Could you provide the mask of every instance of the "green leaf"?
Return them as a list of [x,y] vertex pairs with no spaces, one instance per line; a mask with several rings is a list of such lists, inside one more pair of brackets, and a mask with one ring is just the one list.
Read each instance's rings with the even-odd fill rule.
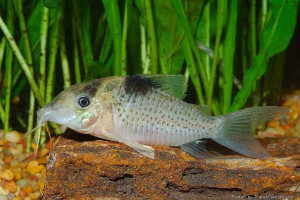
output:
[[[27,31],[30,43],[33,53],[33,65],[36,69],[39,65],[39,61],[40,49],[39,43],[40,39],[40,32],[41,20],[43,7],[43,3],[44,2],[40,1],[35,6],[28,19],[26,20],[27,24]],[[24,42],[23,37],[21,37],[18,44],[20,50],[23,55],[25,55],[24,44]],[[19,63],[20,62],[14,62],[13,70],[14,74],[18,74],[21,69]]]
[[[271,0],[272,9],[271,16],[269,16],[269,20],[265,26],[263,32],[262,36],[259,41],[260,47],[258,54],[254,59],[253,64],[246,72],[243,77],[243,86],[242,88],[235,97],[232,105],[229,111],[234,111],[240,109],[246,102],[250,93],[254,83],[258,79],[265,73],[268,61],[270,57],[280,52],[286,48],[292,36],[296,23],[297,7],[293,1],[289,1]],[[288,34],[285,38],[284,34]],[[289,28],[290,30],[285,29]]]
[[140,12],[140,16],[139,17],[143,25],[146,26],[145,17],[145,13],[143,7],[143,0],[134,0],[134,3]]
[[88,62],[89,63],[93,61],[92,46],[91,41],[90,20],[91,22],[90,11],[90,5],[88,2],[84,1],[78,1],[80,9],[80,15],[82,24],[82,28],[83,42],[85,49],[86,58]]
[[179,74],[182,70],[184,60],[184,56],[181,48],[182,34],[180,35],[178,30],[176,20],[174,20],[176,17],[171,1],[165,1],[155,0],[153,4],[154,14],[155,23],[157,32],[157,39],[159,46],[159,51],[160,57],[164,62],[166,66],[162,66],[165,68],[163,71],[169,74]]
[[194,34],[194,30],[191,24],[188,20],[188,17],[186,13],[185,8],[182,1],[180,0],[173,0],[171,1],[175,11],[178,24],[185,35],[183,36],[187,39],[195,57],[196,57],[197,62],[199,70],[205,91],[206,90],[207,92],[208,88],[209,82],[202,62],[201,61],[200,54],[198,48],[197,48],[195,39]]
[[127,74],[141,74],[142,72],[141,51],[140,44],[141,42],[140,37],[140,12],[144,12],[137,9],[134,5],[131,9],[131,11],[130,16],[128,20],[128,28],[127,49]]
[[227,112],[229,108],[231,103],[233,78],[234,56],[236,44],[237,21],[238,3],[237,1],[231,1],[230,4],[230,8],[228,24],[227,24],[225,37],[223,54],[224,56],[224,64],[223,68],[224,84],[223,86],[224,106],[223,112],[225,113]]
[[56,8],[59,7],[60,3],[61,5],[62,0],[44,0],[44,6],[50,9],[52,8]]
[[5,16],[7,11],[7,4],[6,6],[7,2],[8,1],[0,1],[0,14],[1,16]]
[[[287,2],[283,4],[284,8],[282,10],[279,18],[278,21],[275,21],[280,8],[282,6],[282,0],[270,0],[269,2],[271,6],[273,16],[272,17],[265,25],[266,29],[263,30],[263,32],[260,43],[263,49],[267,44],[267,52],[268,57],[270,57],[277,54],[286,49],[292,37],[296,26],[297,20],[297,9],[298,7],[296,2],[294,1],[287,1]],[[270,36],[273,27],[276,22],[277,24],[275,30],[273,34],[273,38],[270,40],[271,44],[268,44],[266,42]]]
[[87,80],[97,79],[101,77],[104,77],[110,75],[108,74],[109,70],[108,67],[107,67],[100,61],[96,62],[92,62],[90,63],[87,77]]
[[[260,39],[260,49],[259,54],[265,54],[266,62],[268,62],[269,58],[277,54],[286,49],[293,35],[295,28],[297,20],[297,6],[296,2],[290,1],[285,2],[278,0],[271,0],[270,3],[272,12],[268,12],[272,15],[266,23],[262,31],[262,35]],[[260,77],[265,73],[266,69],[266,64],[265,67],[260,68],[258,77]]]
[[114,63],[113,66],[113,71],[114,75],[122,75],[121,62],[121,22],[118,4],[118,0],[102,0],[107,16],[108,25],[110,30],[111,37],[113,41]]

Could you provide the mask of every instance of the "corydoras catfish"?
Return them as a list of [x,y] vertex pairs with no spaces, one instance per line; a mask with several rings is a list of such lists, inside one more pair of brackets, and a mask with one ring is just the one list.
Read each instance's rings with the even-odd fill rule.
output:
[[150,158],[154,158],[155,154],[154,150],[150,145],[178,146],[191,155],[198,158],[203,158],[207,157],[207,152],[202,142],[198,141],[204,138],[209,138],[233,150],[249,157],[260,158],[265,158],[269,156],[268,152],[253,138],[252,133],[253,129],[263,123],[272,119],[280,114],[287,112],[286,108],[274,106],[260,107],[252,107],[228,114],[216,117],[208,115],[202,111],[201,106],[195,106],[182,101],[185,95],[187,84],[183,75],[132,75],[134,76],[112,77],[107,77],[71,86],[63,91],[58,95],[48,104],[41,108],[37,113],[38,126],[34,129],[41,128],[48,120],[63,125],[80,133],[92,135],[101,138],[123,143],[131,147],[142,154]]

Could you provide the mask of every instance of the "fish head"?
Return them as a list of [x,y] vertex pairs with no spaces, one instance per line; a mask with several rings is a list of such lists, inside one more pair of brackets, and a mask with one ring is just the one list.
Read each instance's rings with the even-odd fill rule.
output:
[[85,133],[89,133],[101,117],[101,115],[103,112],[103,106],[101,102],[101,98],[98,97],[98,92],[101,85],[101,79],[91,81],[71,86],[71,87],[66,89],[59,94],[49,103],[43,107],[37,112],[37,116],[38,126],[43,126],[48,121],[54,122],[61,125],[65,126],[78,132]]

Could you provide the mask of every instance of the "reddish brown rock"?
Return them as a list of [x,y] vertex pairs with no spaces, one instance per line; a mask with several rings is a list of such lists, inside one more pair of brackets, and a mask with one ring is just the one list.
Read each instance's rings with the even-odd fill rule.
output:
[[265,160],[252,159],[241,156],[213,142],[208,141],[208,148],[216,150],[224,155],[204,160],[198,160],[188,155],[179,148],[169,147],[154,147],[156,151],[156,160],[143,157],[132,149],[120,143],[101,140],[93,137],[79,134],[69,131],[69,134],[58,138],[51,152],[49,161],[47,165],[46,182],[43,194],[43,199],[131,199],[189,199],[239,199],[249,197],[258,197],[262,199],[295,199],[300,196],[300,138],[268,139],[260,141],[272,155],[279,157]]

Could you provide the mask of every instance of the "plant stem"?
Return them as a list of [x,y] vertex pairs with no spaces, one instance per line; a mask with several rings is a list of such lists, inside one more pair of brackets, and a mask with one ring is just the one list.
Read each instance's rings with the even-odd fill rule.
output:
[[112,37],[113,43],[113,52],[114,60],[113,71],[114,75],[119,76],[123,74],[126,74],[126,71],[123,71],[122,66],[122,49],[121,44],[122,46],[121,31],[121,21],[119,12],[118,1],[116,0],[102,0],[107,15],[108,25],[110,29],[110,33]]
[[[181,30],[184,30],[185,34],[185,38],[187,38],[189,45],[192,50],[192,53],[195,55],[198,66],[199,71],[201,78],[202,83],[203,81],[203,87],[206,93],[208,93],[208,90],[209,84],[207,76],[206,71],[201,61],[199,50],[197,46],[190,27],[190,23],[189,22],[186,14],[185,9],[181,0],[172,0],[172,3],[175,11],[178,24],[178,28],[181,28]],[[203,101],[201,100],[199,99],[199,101]]]
[[[9,130],[10,109],[11,100],[12,80],[12,68],[13,56],[13,52],[9,45],[6,45],[6,49],[5,66],[5,107],[4,127],[4,131],[6,134]],[[12,1],[8,1],[7,4],[7,24],[8,28],[12,33],[13,35],[14,31],[14,24],[13,26],[14,17],[13,6]]]
[[26,24],[25,18],[23,13],[23,9],[22,0],[18,0],[14,1],[19,5],[16,6],[18,9],[16,13],[18,14],[19,20],[19,24],[22,36],[23,37],[25,50],[26,60],[30,69],[32,70],[31,73],[33,73],[33,62],[32,51],[30,43],[27,29]]
[[71,86],[70,73],[69,65],[67,56],[66,52],[65,37],[64,33],[65,33],[64,25],[63,22],[61,26],[60,43],[60,54],[62,65],[63,76],[64,82],[64,87],[67,88]]
[[254,57],[255,57],[257,52],[256,45],[256,0],[251,0],[250,3],[251,3],[250,8],[250,17],[249,21],[250,27],[250,42],[249,46],[250,46],[249,50],[250,56],[250,66],[252,66]]
[[106,32],[104,38],[103,43],[100,49],[101,49],[101,53],[100,54],[99,59],[102,63],[106,63],[108,57],[112,44],[112,38],[110,33],[109,32],[109,28],[106,28]]
[[3,71],[1,70],[3,65],[2,66],[4,55],[5,49],[6,41],[5,37],[2,37],[0,45],[0,71]]
[[49,36],[51,37],[50,44],[50,53],[49,58],[48,71],[46,89],[46,102],[50,102],[52,98],[52,96],[54,85],[54,74],[56,62],[56,57],[58,45],[59,32],[60,24],[62,16],[62,10],[61,8],[57,11],[55,23],[53,25],[52,30],[52,34]]
[[5,123],[5,112],[3,107],[0,103],[0,117],[3,124]]
[[241,56],[242,66],[243,74],[245,74],[247,69],[248,69],[247,48],[247,38],[246,34],[247,30],[246,26],[243,27],[241,42]]
[[97,52],[103,42],[103,40],[105,33],[107,25],[107,20],[106,13],[103,13],[99,20],[98,19],[97,26],[94,37],[92,49],[93,49],[93,52]]
[[16,57],[20,64],[20,65],[24,72],[30,85],[33,92],[41,107],[42,106],[44,105],[44,101],[42,96],[34,79],[33,75],[30,71],[29,67],[26,62],[19,49],[14,39],[9,31],[6,26],[1,16],[0,17],[0,28],[1,28],[11,47]]
[[278,11],[276,16],[268,38],[267,39],[264,46],[260,49],[259,54],[261,56],[257,56],[257,58],[256,65],[252,66],[254,68],[251,72],[251,76],[247,79],[247,83],[246,84],[244,80],[243,83],[243,87],[235,97],[233,103],[230,108],[230,112],[235,111],[239,109],[245,104],[250,93],[252,88],[253,84],[257,80],[260,68],[264,65],[265,60],[269,58],[267,54],[270,47],[270,45],[273,39],[274,34],[276,29],[283,9],[286,2],[286,1],[287,0],[283,1]]
[[26,124],[22,118],[18,115],[16,117],[17,122],[18,121],[22,128],[26,128]]
[[[47,7],[43,7],[43,11],[41,23],[40,38],[40,66],[38,80],[39,78],[39,83],[41,94],[45,95],[44,96],[45,98],[46,92],[45,94],[46,76],[46,59],[47,39],[48,35],[49,15],[49,10]],[[38,141],[39,133],[36,131],[34,137],[34,139],[37,143]],[[40,135],[44,138],[45,133],[44,129],[42,129]],[[31,138],[28,138],[27,142],[27,146],[31,146],[30,145],[29,141],[31,141]]]
[[128,20],[128,16],[130,12],[130,8],[132,5],[132,0],[125,0],[125,7],[123,23],[122,37],[122,41],[121,48],[122,48],[121,52],[122,58],[121,57],[122,62],[121,63],[122,75],[126,75],[127,63],[127,48],[126,50],[127,44],[127,38]]
[[237,21],[238,1],[231,1],[230,4],[230,10],[228,22],[228,25],[224,42],[224,51],[223,64],[224,62],[223,71],[224,80],[223,89],[223,113],[227,113],[229,109],[231,103],[232,93],[233,77],[234,71],[233,73],[234,59],[235,48],[236,44],[235,45],[236,37],[236,32],[237,28],[236,25]]
[[[23,9],[22,0],[18,0],[14,2],[17,3],[16,9],[17,8],[18,9],[17,12],[19,18],[19,22],[20,28],[22,35],[24,43],[26,58],[30,70],[32,74],[34,74],[33,65],[33,60],[31,47],[30,43],[27,29],[25,19],[23,12]],[[29,106],[28,122],[27,127],[27,132],[31,131],[33,127],[34,114],[34,110],[35,100],[34,94],[31,89],[30,93]],[[27,137],[26,146],[27,149],[29,147],[30,150],[31,138],[31,134],[30,137]],[[42,94],[44,94],[44,91],[41,91]],[[41,88],[41,84],[40,82],[40,86]]]
[[148,39],[150,47],[150,59],[151,64],[150,66],[150,70],[152,74],[157,74],[158,72],[158,50],[156,37],[155,28],[153,17],[151,2],[150,0],[145,0],[143,1],[144,5],[145,15],[147,28],[148,34]]
[[207,97],[208,99],[208,113],[210,114],[212,110],[212,98],[214,89],[215,79],[217,68],[217,64],[219,52],[220,43],[223,25],[223,22],[225,10],[224,11],[225,6],[227,3],[227,1],[223,0],[222,1],[218,1],[217,6],[217,23],[216,38],[214,52],[215,55],[214,55],[212,63],[211,75],[208,93]]
[[75,75],[75,79],[76,83],[81,83],[81,77],[80,66],[79,55],[78,44],[77,35],[76,26],[73,16],[72,19],[72,30],[73,52],[74,61]]
[[[203,43],[208,47],[210,47],[210,2],[207,2],[206,6],[205,6],[203,16],[205,20],[205,27],[204,25],[205,32],[204,39]],[[205,68],[208,79],[209,82],[210,80],[210,60],[208,55],[205,55],[204,60],[204,68]]]
[[75,19],[75,21],[74,19],[76,25],[78,38],[80,46],[80,50],[82,58],[84,73],[85,77],[84,75],[85,79],[88,73],[88,59],[86,55],[86,51],[85,49],[83,36],[82,29],[82,24],[80,15],[79,10],[78,2],[77,0],[73,0],[72,2],[74,7],[73,11]]
[[204,105],[205,103],[202,90],[200,79],[197,73],[196,65],[192,51],[187,38],[185,37],[182,42],[182,48],[186,59],[187,65],[187,67],[189,71],[191,79],[195,87],[195,88],[200,105]]
[[143,71],[143,74],[149,74],[148,65],[146,65],[146,61],[147,57],[146,58],[147,50],[146,35],[145,28],[141,22],[141,19],[140,22],[140,38],[141,44],[140,42],[141,55],[141,59]]
[[260,37],[262,35],[262,31],[264,27],[267,15],[267,11],[268,5],[267,7],[268,3],[267,0],[263,0],[261,1],[261,5],[260,20],[260,29],[259,31],[260,35],[259,33]]
[[[30,96],[29,107],[28,124],[27,128],[27,132],[31,131],[33,128],[34,112],[35,103],[35,99],[32,91],[30,91]],[[29,134],[26,139],[26,151],[29,152],[30,150],[32,139],[32,134]]]
[[46,75],[46,56],[47,40],[48,32],[49,14],[49,10],[47,7],[43,7],[43,11],[41,23],[40,40],[40,62],[39,81],[39,85],[41,94],[45,94],[45,89],[46,79],[45,81]]

